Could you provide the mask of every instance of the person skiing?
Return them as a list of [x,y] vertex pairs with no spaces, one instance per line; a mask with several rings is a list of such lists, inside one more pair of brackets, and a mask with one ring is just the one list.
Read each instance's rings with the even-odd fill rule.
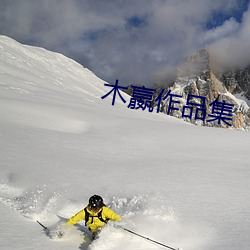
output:
[[105,205],[101,196],[97,195],[94,195],[89,198],[89,203],[86,207],[70,218],[67,222],[67,224],[73,225],[80,221],[81,220],[85,220],[85,225],[88,227],[92,234],[92,238],[94,239],[102,227],[104,227],[109,220],[114,221],[120,222],[122,220],[121,217],[112,210]]

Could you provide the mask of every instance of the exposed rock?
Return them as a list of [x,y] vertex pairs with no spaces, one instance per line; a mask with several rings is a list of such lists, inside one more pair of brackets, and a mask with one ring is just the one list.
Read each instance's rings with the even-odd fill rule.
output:
[[[170,106],[179,110],[172,110],[169,114],[174,116],[196,124],[207,126],[226,127],[230,127],[238,129],[246,129],[250,127],[250,115],[249,117],[250,110],[247,104],[243,100],[239,100],[231,94],[242,92],[242,88],[245,88],[249,86],[250,66],[248,70],[235,73],[220,74],[220,78],[214,73],[210,64],[209,52],[207,50],[203,49],[189,58],[179,67],[177,77],[173,85],[169,89],[171,90],[171,94],[179,95],[183,97],[175,98],[181,103],[175,103]],[[219,125],[218,120],[212,121],[210,115],[214,115],[211,104],[217,99],[220,103],[234,104],[231,115],[226,117],[233,119],[223,121],[223,119]],[[193,114],[191,118],[182,115],[183,107],[187,104],[188,96],[193,95],[207,98],[205,100],[204,107],[201,107],[203,100],[202,98],[191,98],[191,102],[195,105],[187,105],[193,107]],[[195,112],[196,108],[202,108],[206,110],[206,115],[204,120],[199,119],[195,119]],[[170,97],[169,97],[164,101],[162,111],[168,114]],[[244,91],[244,96],[247,96],[248,92]],[[233,126],[228,126],[227,122],[232,125]],[[221,80],[227,80],[225,83]],[[203,117],[204,112],[200,117]],[[240,78],[241,75],[244,78]]]
[[243,69],[236,69],[228,70],[225,72],[216,74],[218,78],[219,79],[223,82],[230,93],[234,94],[241,93],[242,95],[243,96],[249,100],[250,100],[250,66],[247,67]]
[[[217,72],[216,69],[212,63],[208,50],[204,49],[187,58],[185,61],[177,70],[176,78],[171,85],[166,84],[167,87],[157,85],[156,91],[153,95],[153,100],[156,99],[163,89],[165,89],[164,96],[170,89],[172,95],[176,95],[179,97],[173,97],[174,102],[170,106],[175,109],[169,109],[169,105],[171,97],[169,96],[163,101],[161,102],[160,111],[192,123],[198,125],[213,127],[217,127],[241,129],[250,129],[250,109],[246,101],[242,99],[250,100],[250,66],[245,69],[240,69],[223,72]],[[233,106],[230,113],[226,113],[225,117],[232,120],[220,120],[220,124],[216,118],[213,122],[211,116],[215,115],[213,111],[213,104],[216,100],[221,104],[225,103]],[[133,91],[132,87],[128,85],[128,90],[124,91],[132,96]],[[235,94],[241,94],[242,98],[236,98]],[[157,103],[153,102],[152,106],[157,106]],[[197,108],[201,109],[196,113]],[[139,87],[143,85],[135,85]],[[191,108],[193,108],[191,116]],[[190,102],[188,103],[188,97]]]
[[233,117],[232,124],[233,127],[239,129],[243,127],[244,120],[244,116],[242,112],[236,112]]

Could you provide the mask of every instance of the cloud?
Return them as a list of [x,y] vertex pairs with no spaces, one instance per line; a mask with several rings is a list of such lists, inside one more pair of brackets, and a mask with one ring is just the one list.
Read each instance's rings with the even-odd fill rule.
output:
[[240,25],[233,17],[228,20],[227,21],[226,19],[222,25],[212,29],[204,31],[204,32],[200,39],[200,43],[203,44],[210,44],[214,42],[218,41],[233,34],[237,33],[240,27]]
[[[41,46],[51,50],[60,52],[80,62],[105,80],[114,83],[116,78],[125,85],[136,83],[148,85],[158,81],[164,81],[168,76],[168,72],[184,58],[199,49],[213,44],[214,51],[220,52],[223,46],[229,47],[236,46],[239,38],[244,43],[245,39],[249,39],[249,33],[247,23],[248,18],[246,12],[241,24],[236,18],[228,18],[209,31],[206,27],[216,13],[229,17],[233,16],[234,11],[239,9],[239,1],[235,0],[199,0],[182,0],[178,1],[172,0],[130,0],[126,1],[120,0],[74,0],[70,1],[64,0],[53,0],[35,1],[29,0],[15,1],[1,0],[0,5],[0,33],[10,36],[22,42]],[[246,41],[243,47],[247,48]],[[237,38],[232,34],[238,34]]]
[[[235,29],[233,29],[233,32],[227,34],[226,36],[216,40],[210,44],[210,50],[213,54],[214,59],[216,60],[218,64],[222,65],[225,67],[244,67],[250,64],[250,58],[249,54],[250,48],[250,9],[244,13],[241,23],[238,23],[238,27]],[[219,29],[227,29],[225,24]]]

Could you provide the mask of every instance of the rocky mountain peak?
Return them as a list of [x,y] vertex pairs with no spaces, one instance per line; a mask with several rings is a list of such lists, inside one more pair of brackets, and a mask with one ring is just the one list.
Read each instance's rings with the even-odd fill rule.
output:
[[210,62],[209,53],[207,49],[201,49],[201,50],[189,57],[178,67],[177,72],[177,77],[188,77],[186,76],[193,77],[199,75],[205,74],[210,68]]
[[229,70],[217,74],[218,79],[224,83],[228,91],[233,94],[239,94],[248,100],[250,100],[250,65],[244,68],[241,68]]
[[[229,104],[233,104],[234,106],[232,113],[232,119],[231,123],[233,128],[242,129],[248,129],[250,126],[250,109],[245,101],[237,98],[233,94],[243,92],[245,97],[250,96],[250,89],[246,90],[250,85],[250,67],[244,70],[238,71],[233,71],[225,73],[214,73],[212,62],[208,49],[202,49],[185,60],[177,69],[177,76],[173,84],[170,88],[172,94],[182,96],[179,104],[174,103],[175,111],[170,113],[172,115],[192,123],[205,126],[226,127],[230,127],[225,123],[218,124],[217,121],[207,123],[208,118],[212,113],[212,107],[210,104],[216,100],[219,102],[225,102]],[[197,121],[194,116],[190,117],[183,117],[183,106],[187,105],[189,95],[193,95],[207,98],[206,99],[205,103],[206,117],[203,121],[199,119]],[[190,105],[195,109],[202,106],[202,98],[193,98],[192,104],[193,102],[197,105]],[[163,104],[162,112],[167,113],[169,105],[169,97]]]
[[[212,57],[207,49],[201,49],[196,53],[187,58],[177,69],[176,77],[171,85],[167,84],[163,87],[157,86],[153,99],[154,101],[164,88],[165,90],[165,94],[170,90],[172,96],[174,94],[177,102],[170,102],[171,97],[170,95],[161,102],[160,111],[166,114],[179,118],[197,125],[213,127],[219,127],[240,129],[247,130],[250,128],[250,109],[247,103],[250,103],[250,75],[250,66],[245,69],[222,72],[219,70]],[[209,121],[210,116],[215,116],[212,103],[214,102],[230,104],[233,107],[228,118],[230,118],[230,123],[217,122],[219,120]],[[201,114],[200,114],[203,119],[197,119],[196,113],[197,107]],[[193,113],[188,113],[191,115],[186,115],[184,106],[189,107],[187,110],[192,110]],[[126,91],[130,96],[133,92],[131,86],[128,86],[128,90]],[[239,98],[239,94],[246,98],[246,99]],[[157,106],[157,103],[153,102],[152,106]],[[238,94],[237,97],[233,94]]]

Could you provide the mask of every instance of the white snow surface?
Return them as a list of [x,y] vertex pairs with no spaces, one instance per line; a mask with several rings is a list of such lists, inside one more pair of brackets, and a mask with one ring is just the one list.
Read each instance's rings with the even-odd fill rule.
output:
[[[166,245],[185,250],[250,250],[250,158],[249,154],[250,134],[242,131],[194,126],[172,117],[154,112],[129,109],[118,97],[112,107],[112,95],[103,100],[100,98],[112,89],[104,85],[105,82],[88,70],[65,56],[36,47],[24,46],[5,36],[0,36],[0,206],[1,218],[0,249],[30,249],[135,250],[165,249],[163,247],[114,227],[111,223],[103,229],[98,239],[91,243],[85,234],[84,221],[67,229],[62,239],[48,237],[36,221],[37,219],[53,230],[59,224],[65,224],[58,216],[69,218],[85,206],[90,196],[94,194],[102,195],[106,204],[123,217],[122,226]],[[121,93],[123,97],[129,100],[125,93]]]

